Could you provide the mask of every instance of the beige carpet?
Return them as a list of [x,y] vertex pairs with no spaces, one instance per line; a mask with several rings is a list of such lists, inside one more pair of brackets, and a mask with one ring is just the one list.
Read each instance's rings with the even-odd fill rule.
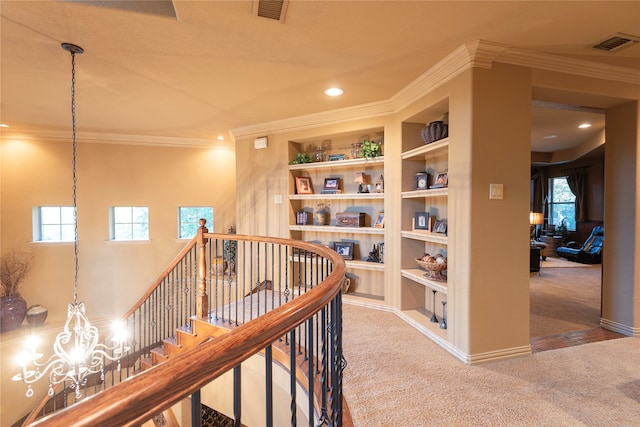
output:
[[601,265],[578,264],[583,267],[569,268],[546,268],[544,263],[540,273],[530,273],[530,337],[546,336],[564,332],[591,329],[599,326],[601,301]]
[[538,353],[531,356],[473,366],[465,365],[393,314],[344,304],[344,351],[348,364],[344,372],[344,392],[356,427],[489,426],[640,426],[640,338],[625,338]]
[[595,265],[589,264],[584,264],[567,260],[563,258],[557,257],[548,257],[541,262],[542,269],[549,268],[589,268]]

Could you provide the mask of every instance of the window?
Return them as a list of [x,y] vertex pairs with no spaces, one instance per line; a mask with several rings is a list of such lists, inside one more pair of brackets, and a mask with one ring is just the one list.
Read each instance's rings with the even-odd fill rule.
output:
[[206,226],[209,230],[213,230],[213,207],[179,207],[179,231],[178,235],[180,239],[184,239],[191,238],[195,236],[200,225],[198,221],[202,218],[206,219]]
[[149,240],[149,234],[148,207],[112,207],[110,212],[111,236],[112,240]]
[[74,208],[65,206],[52,206],[46,207],[42,206],[33,208],[33,241],[60,242],[75,241],[75,227]]
[[548,222],[558,227],[564,219],[568,230],[575,231],[576,227],[575,214],[575,196],[569,187],[566,177],[549,178],[549,213]]

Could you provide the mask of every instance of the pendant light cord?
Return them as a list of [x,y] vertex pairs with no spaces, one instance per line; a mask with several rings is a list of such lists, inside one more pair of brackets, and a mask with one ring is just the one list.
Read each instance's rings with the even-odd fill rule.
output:
[[78,236],[77,213],[77,204],[76,193],[77,189],[76,166],[77,145],[76,144],[76,121],[75,98],[75,52],[71,50],[72,77],[71,82],[71,105],[72,127],[72,179],[73,183],[72,188],[73,217],[74,221],[74,259],[75,265],[74,288],[74,304],[77,304],[78,300],[78,289],[79,267],[79,247]]

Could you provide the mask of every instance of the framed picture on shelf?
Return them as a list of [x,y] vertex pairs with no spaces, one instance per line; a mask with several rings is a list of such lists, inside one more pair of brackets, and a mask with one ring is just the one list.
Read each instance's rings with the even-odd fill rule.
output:
[[378,212],[376,219],[373,225],[374,228],[384,228],[384,212]]
[[382,175],[379,180],[377,180],[374,184],[374,189],[375,193],[384,193],[384,181]]
[[442,172],[438,172],[434,177],[434,181],[433,185],[428,188],[440,188],[447,187],[448,183],[448,174],[447,170]]
[[340,178],[326,178],[325,177],[323,190],[338,190],[340,186]]
[[429,213],[427,212],[415,212],[414,219],[414,229],[417,230],[429,230],[430,220]]
[[352,260],[354,251],[354,242],[334,242],[334,250],[346,260]]
[[304,194],[313,194],[313,189],[310,177],[297,177],[296,175],[295,179],[296,189],[297,194],[301,195]]
[[334,161],[345,160],[346,156],[345,154],[332,154],[328,156],[328,161]]
[[437,233],[446,234],[447,232],[447,222],[443,220],[436,220],[433,227],[433,232]]

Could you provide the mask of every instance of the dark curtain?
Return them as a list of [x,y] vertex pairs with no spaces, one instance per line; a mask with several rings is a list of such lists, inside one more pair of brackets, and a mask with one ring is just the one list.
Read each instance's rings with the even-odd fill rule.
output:
[[544,169],[532,169],[531,174],[532,190],[530,211],[536,212],[545,214],[544,209],[545,208],[544,203],[545,198],[546,176]]
[[576,197],[576,222],[587,221],[587,214],[586,209],[587,205],[586,200],[586,169],[584,168],[567,169],[567,181],[571,190]]

